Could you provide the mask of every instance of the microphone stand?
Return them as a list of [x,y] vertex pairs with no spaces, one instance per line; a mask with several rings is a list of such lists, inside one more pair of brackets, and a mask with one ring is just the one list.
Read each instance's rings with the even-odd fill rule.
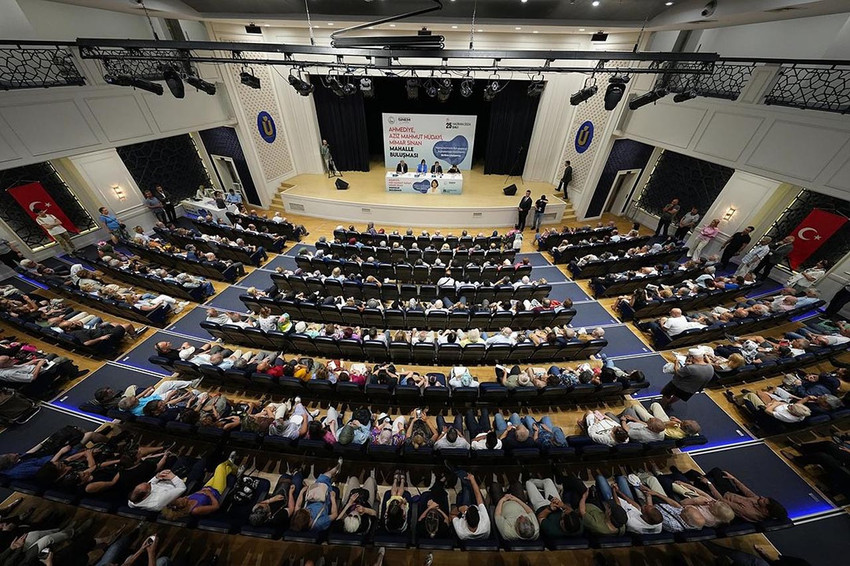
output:
[[[507,182],[511,177],[515,176],[514,172],[519,164],[523,152],[525,148],[521,146],[518,151],[516,155],[513,163],[505,180],[504,184],[507,184]],[[520,174],[521,183],[524,187],[524,180]]]

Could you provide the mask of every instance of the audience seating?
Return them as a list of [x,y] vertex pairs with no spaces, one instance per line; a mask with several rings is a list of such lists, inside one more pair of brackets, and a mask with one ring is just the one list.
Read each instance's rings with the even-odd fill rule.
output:
[[364,277],[373,276],[382,281],[387,279],[418,284],[436,283],[445,275],[446,269],[451,269],[453,278],[458,281],[483,281],[494,282],[507,277],[512,281],[519,281],[524,277],[531,275],[532,266],[491,266],[483,267],[478,264],[473,265],[443,266],[377,263],[359,262],[325,257],[309,257],[302,255],[295,258],[296,264],[303,272],[312,273],[318,272],[325,275],[330,275],[336,267],[345,275],[355,273]]
[[514,262],[517,252],[511,249],[499,250],[475,250],[461,251],[456,249],[442,250],[438,248],[428,249],[410,249],[372,246],[322,242],[316,242],[316,248],[338,258],[348,258],[355,256],[365,259],[372,256],[376,261],[388,263],[399,263],[408,262],[412,264],[421,259],[427,264],[432,264],[439,257],[445,264],[467,262],[482,264],[486,261],[496,264],[501,264],[506,260]]
[[261,266],[264,260],[265,254],[259,251],[251,252],[245,249],[235,246],[221,244],[199,237],[193,237],[181,235],[166,229],[156,228],[153,230],[159,238],[181,248],[191,245],[195,246],[198,253],[205,253],[212,252],[220,259],[229,260],[242,263],[246,265]]
[[[114,278],[139,287],[177,298],[202,303],[211,295],[207,295],[203,287],[188,288],[178,284],[166,281],[154,275],[136,273],[123,269],[113,268],[98,258],[89,258],[76,254],[81,263],[91,265],[97,270]],[[159,265],[150,264],[149,267],[160,269]]]
[[227,324],[223,325],[205,321],[200,325],[215,338],[221,338],[224,342],[273,351],[286,351],[332,358],[367,360],[372,362],[391,361],[395,363],[439,364],[444,365],[459,363],[470,365],[523,362],[528,360],[545,361],[584,359],[602,350],[608,343],[604,338],[584,342],[571,342],[562,347],[545,344],[529,349],[527,343],[511,347],[489,348],[483,344],[470,344],[464,347],[457,344],[429,344],[387,343],[380,341],[335,340],[324,336],[312,338],[305,334],[287,333],[248,328]]
[[87,346],[71,338],[66,334],[56,332],[48,327],[41,326],[35,323],[24,321],[17,317],[12,316],[6,312],[0,312],[0,320],[16,327],[36,338],[61,347],[69,351],[77,352],[83,355],[108,359],[114,356],[119,349],[108,348],[112,341],[101,342],[96,346]]
[[760,287],[761,283],[750,284],[734,289],[715,289],[703,291],[693,296],[682,298],[675,296],[664,299],[656,299],[648,302],[640,307],[634,308],[626,301],[621,302],[619,308],[620,318],[624,321],[665,316],[673,307],[691,311],[723,304],[745,295],[751,291]]
[[605,236],[610,235],[614,228],[610,226],[593,228],[587,227],[577,229],[573,232],[548,233],[539,237],[536,243],[539,251],[548,251],[564,242],[571,244],[575,244],[583,240],[594,237],[598,239],[604,238]]
[[561,251],[555,248],[550,250],[555,264],[568,263],[589,254],[598,255],[605,252],[610,252],[616,254],[632,248],[643,246],[649,242],[651,236],[640,236],[633,238],[623,238],[618,241],[612,241],[606,242],[602,241],[585,245],[578,245],[569,247]]
[[489,250],[493,244],[501,248],[505,240],[504,235],[476,236],[469,234],[465,236],[441,235],[389,234],[385,233],[371,234],[369,232],[345,229],[341,230],[336,229],[333,233],[334,239],[341,243],[346,243],[353,239],[362,244],[369,246],[378,246],[383,240],[390,249],[397,242],[400,247],[410,250],[415,242],[421,251],[431,245],[440,249],[444,243],[454,249],[462,245],[469,249],[475,246],[479,246],[484,250]]
[[461,285],[453,291],[445,287],[440,288],[432,284],[409,284],[360,282],[353,280],[340,280],[281,273],[270,273],[271,279],[280,292],[317,293],[323,296],[333,296],[340,295],[357,299],[375,298],[384,301],[415,298],[423,300],[433,300],[439,298],[448,298],[453,300],[463,297],[470,303],[480,303],[486,300],[494,302],[498,291],[500,300],[529,300],[546,298],[553,288],[551,284],[533,283],[519,286],[470,283]]
[[850,418],[850,407],[845,406],[832,411],[813,413],[802,421],[795,423],[787,423],[781,421],[755,406],[748,400],[743,400],[743,404],[737,408],[753,426],[765,436],[775,435],[786,432],[791,432],[832,422],[836,422]]
[[686,253],[687,249],[683,247],[657,253],[648,253],[643,255],[588,262],[583,266],[578,266],[572,261],[568,267],[574,279],[583,279],[601,276],[607,273],[633,270],[645,266],[660,264],[665,264],[671,261],[676,261]]
[[142,258],[170,269],[175,269],[200,275],[210,279],[220,280],[232,283],[238,278],[238,269],[233,266],[228,266],[224,271],[201,261],[179,257],[167,252],[141,246],[131,242],[121,244],[132,253]]
[[701,266],[690,269],[680,269],[670,270],[666,265],[664,270],[656,275],[641,277],[628,277],[619,281],[610,282],[605,280],[605,275],[591,280],[590,286],[596,299],[608,297],[614,297],[630,293],[649,284],[659,284],[672,285],[688,279],[692,279],[704,273],[705,267]]
[[192,223],[195,228],[202,233],[215,236],[223,236],[234,242],[240,238],[247,244],[262,247],[268,252],[282,253],[286,246],[286,238],[275,234],[242,230],[224,224],[207,222],[199,219],[192,219]]
[[258,228],[263,226],[267,227],[270,233],[276,234],[284,236],[287,240],[300,241],[302,234],[291,222],[276,222],[256,216],[242,214],[238,213],[226,212],[226,216],[234,225],[238,223],[247,229],[247,224],[253,224]]
[[838,344],[836,345],[816,348],[799,356],[766,361],[759,364],[749,364],[733,370],[723,370],[715,369],[715,376],[709,387],[727,386],[736,383],[753,381],[776,375],[787,373],[833,357],[850,348],[850,344]]

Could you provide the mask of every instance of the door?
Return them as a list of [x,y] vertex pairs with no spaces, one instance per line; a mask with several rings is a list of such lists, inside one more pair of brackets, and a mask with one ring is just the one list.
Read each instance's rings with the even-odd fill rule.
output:
[[639,169],[619,171],[614,179],[603,213],[611,212],[619,217],[623,214],[634,192],[641,170]]
[[214,155],[210,155],[217,176],[224,191],[226,192],[232,188],[236,193],[242,195],[243,201],[246,199],[240,177],[236,169],[235,164],[232,158],[226,156]]

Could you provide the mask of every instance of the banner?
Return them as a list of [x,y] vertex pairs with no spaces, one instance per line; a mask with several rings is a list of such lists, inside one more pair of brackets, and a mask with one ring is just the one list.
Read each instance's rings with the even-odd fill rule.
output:
[[429,171],[435,161],[439,161],[446,174],[450,166],[456,164],[461,171],[469,170],[471,166],[476,122],[477,116],[414,114],[395,114],[383,113],[383,122],[385,165],[386,169],[395,170],[401,158],[407,163],[409,172],[415,172],[421,160],[425,160]]
[[795,240],[792,252],[788,257],[791,268],[795,270],[818,249],[848,221],[847,217],[819,209],[814,209],[790,234]]
[[39,182],[35,182],[9,189],[8,192],[21,206],[29,215],[34,220],[36,220],[37,214],[36,210],[45,209],[51,214],[61,221],[62,225],[70,232],[75,234],[80,233],[78,229],[64,213]]

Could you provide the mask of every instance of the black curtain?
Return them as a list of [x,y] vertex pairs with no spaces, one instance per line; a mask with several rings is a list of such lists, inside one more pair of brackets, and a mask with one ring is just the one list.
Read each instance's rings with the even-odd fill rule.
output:
[[351,96],[339,97],[323,84],[320,77],[311,77],[315,89],[313,93],[321,137],[328,141],[336,168],[341,171],[369,171],[369,153],[366,117],[363,98],[359,91]]
[[525,81],[509,81],[504,89],[497,94],[491,105],[489,128],[484,170],[485,174],[521,175],[524,168],[540,98],[528,96],[527,91],[529,83]]

